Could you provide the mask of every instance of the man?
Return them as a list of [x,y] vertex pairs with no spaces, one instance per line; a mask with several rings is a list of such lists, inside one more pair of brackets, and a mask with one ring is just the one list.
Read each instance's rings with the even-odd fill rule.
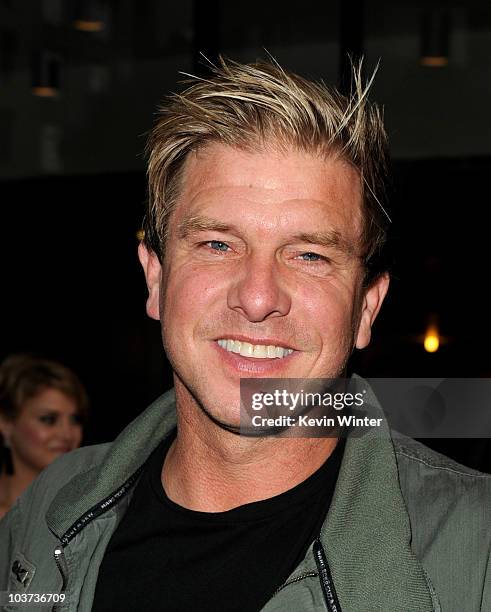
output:
[[343,375],[352,350],[365,347],[390,283],[382,261],[388,218],[382,197],[388,147],[380,113],[367,99],[357,72],[355,93],[349,98],[268,64],[244,65],[223,62],[210,79],[197,80],[163,107],[149,142],[149,207],[146,218],[145,240],[139,251],[148,286],[147,314],[161,322],[164,347],[174,372],[174,391],[167,393],[128,426],[113,444],[81,449],[56,462],[36,482],[2,523],[1,588],[13,593],[61,593],[65,599],[59,610],[227,610],[373,612],[477,612],[491,609],[489,570],[489,478],[438,455],[413,441],[371,433],[341,441],[331,437],[240,436],[240,378],[335,378]]

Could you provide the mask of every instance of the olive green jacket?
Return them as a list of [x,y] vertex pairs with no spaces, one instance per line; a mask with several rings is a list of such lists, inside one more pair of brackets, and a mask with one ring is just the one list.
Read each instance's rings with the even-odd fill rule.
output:
[[[363,436],[348,438],[333,500],[319,537],[311,546],[305,558],[264,607],[262,612],[436,612],[491,612],[491,569],[489,561],[491,538],[491,477],[460,465],[407,438],[371,430]],[[99,567],[110,538],[128,506],[144,462],[162,439],[175,425],[175,398],[171,390],[156,401],[123,431],[113,443],[78,449],[58,459],[41,474],[0,523],[0,590],[16,594],[64,593],[66,599],[56,610],[91,611]],[[48,610],[52,605],[42,608],[23,603],[21,608],[8,604],[4,610]]]

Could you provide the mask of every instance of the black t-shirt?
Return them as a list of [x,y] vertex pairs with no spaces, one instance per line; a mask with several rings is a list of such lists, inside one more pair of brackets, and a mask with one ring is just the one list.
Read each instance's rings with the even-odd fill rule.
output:
[[331,456],[315,473],[294,488],[269,499],[244,505],[224,512],[210,513],[185,509],[168,498],[161,483],[161,470],[166,453],[175,435],[175,431],[151,454],[127,511],[111,538],[100,568],[93,606],[95,612],[133,611],[200,612],[258,612],[289,576],[304,557],[309,547],[318,535],[330,505],[342,458],[344,443],[341,439]]

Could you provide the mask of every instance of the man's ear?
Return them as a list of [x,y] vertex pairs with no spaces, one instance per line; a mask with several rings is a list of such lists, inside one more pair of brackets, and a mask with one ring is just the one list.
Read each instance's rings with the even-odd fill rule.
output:
[[138,256],[144,272],[149,295],[146,304],[146,311],[148,316],[156,320],[160,320],[159,306],[161,278],[161,265],[157,256],[152,250],[148,250],[142,241],[138,248]]
[[388,273],[384,273],[375,280],[368,288],[364,290],[364,295],[362,299],[360,318],[355,344],[356,348],[361,349],[365,348],[369,344],[371,337],[371,328],[377,316],[388,290],[390,278]]

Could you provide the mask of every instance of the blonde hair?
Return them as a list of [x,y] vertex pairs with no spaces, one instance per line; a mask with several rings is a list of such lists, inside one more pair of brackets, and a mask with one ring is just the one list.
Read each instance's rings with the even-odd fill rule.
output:
[[362,82],[361,63],[353,67],[354,87],[350,96],[344,96],[324,84],[311,81],[287,71],[274,62],[243,64],[220,58],[220,66],[213,66],[210,78],[200,78],[189,75],[192,84],[181,93],[172,94],[158,110],[158,117],[147,142],[149,198],[144,222],[145,244],[162,259],[164,255],[169,220],[178,196],[184,164],[188,154],[214,141],[251,151],[270,144],[286,149],[291,148],[323,155],[336,154],[356,168],[361,178],[364,223],[361,238],[362,258],[367,271],[365,282],[369,283],[387,268],[382,254],[390,219],[385,209],[388,159],[388,144],[381,111],[378,106],[368,101],[367,95],[375,74],[365,87]]

